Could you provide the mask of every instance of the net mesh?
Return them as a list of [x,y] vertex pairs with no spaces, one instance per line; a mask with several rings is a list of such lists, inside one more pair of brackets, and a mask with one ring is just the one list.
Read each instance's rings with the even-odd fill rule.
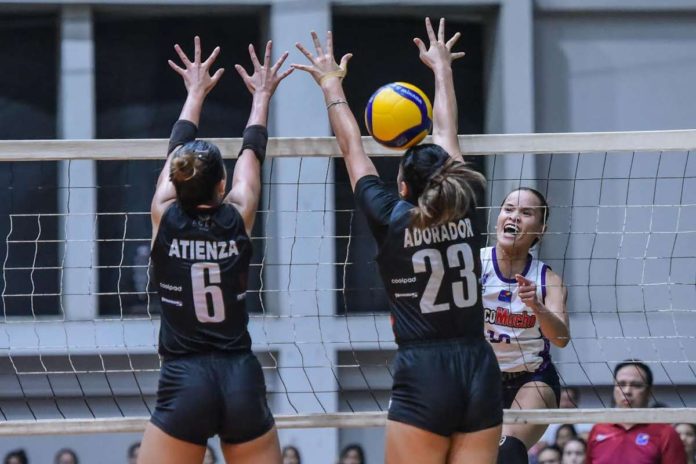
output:
[[[150,230],[148,207],[162,160],[153,161],[147,148],[107,141],[109,160],[104,162],[98,142],[85,142],[78,151],[88,154],[78,161],[67,147],[64,154],[37,141],[0,146],[0,156],[8,213],[1,221],[5,238],[2,293],[3,321],[0,333],[0,417],[4,421],[148,416],[152,412],[160,362],[156,353],[160,309],[148,271]],[[487,220],[488,244],[494,244],[494,227],[500,204],[509,191],[523,184],[545,192],[551,211],[546,236],[534,252],[562,277],[567,287],[572,339],[566,348],[551,351],[563,384],[585,390],[584,405],[609,407],[613,365],[627,358],[639,358],[652,367],[656,378],[655,400],[676,408],[694,407],[696,403],[696,252],[696,155],[689,149],[696,144],[696,134],[677,147],[654,148],[668,133],[644,149],[625,142],[625,133],[603,137],[610,151],[598,151],[596,139],[588,137],[586,147],[578,147],[576,135],[556,135],[552,141],[542,137],[525,153],[514,152],[527,144],[501,137],[461,140],[488,176],[488,191],[481,213]],[[262,198],[252,238],[255,250],[249,290],[250,331],[266,377],[271,408],[276,415],[299,415],[386,411],[392,379],[389,362],[395,350],[386,301],[374,261],[375,245],[360,211],[356,211],[344,167],[331,140],[275,140],[269,152],[283,154],[265,163]],[[397,157],[374,158],[383,178],[395,189]],[[47,169],[59,179],[51,182],[36,172]]]

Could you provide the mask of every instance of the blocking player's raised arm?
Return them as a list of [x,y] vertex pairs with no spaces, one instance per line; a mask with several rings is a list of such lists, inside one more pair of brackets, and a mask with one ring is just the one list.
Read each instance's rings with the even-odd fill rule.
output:
[[354,189],[358,180],[367,175],[377,175],[377,171],[364,149],[358,124],[348,104],[346,95],[343,89],[342,81],[347,74],[347,66],[352,54],[346,54],[341,58],[340,65],[336,63],[333,54],[333,36],[329,30],[325,47],[322,46],[316,33],[311,33],[316,52],[316,56],[300,43],[296,44],[297,48],[303,53],[310,63],[309,65],[299,64],[293,64],[292,67],[309,73],[320,87],[324,95],[330,122],[346,164],[352,188]]
[[261,167],[266,155],[266,146],[268,138],[267,124],[270,101],[280,82],[294,70],[290,69],[280,72],[281,67],[289,54],[285,51],[275,63],[271,65],[272,42],[268,41],[266,45],[263,63],[259,61],[253,45],[249,44],[248,48],[253,68],[251,76],[240,64],[235,67],[253,97],[251,109],[247,125],[244,131],[242,148],[235,168],[231,190],[225,199],[234,205],[243,217],[247,233],[251,233],[255,217],[261,190],[261,181],[260,177]]
[[197,35],[194,39],[194,61],[190,60],[178,43],[174,47],[184,67],[179,66],[172,60],[168,61],[169,66],[182,77],[187,92],[187,96],[178,119],[173,126],[167,152],[167,160],[159,176],[151,205],[151,216],[153,228],[153,240],[156,234],[161,217],[165,210],[176,199],[176,192],[170,177],[172,152],[178,147],[196,139],[200,116],[205,99],[209,93],[217,84],[224,73],[224,69],[220,68],[211,77],[210,70],[220,52],[220,47],[216,47],[205,61],[201,61],[201,55],[202,51],[200,39]]
[[462,35],[458,32],[445,42],[445,18],[440,19],[437,36],[428,17],[425,22],[429,43],[427,47],[420,38],[415,38],[414,42],[418,48],[420,60],[433,71],[435,82],[435,95],[433,109],[433,141],[444,148],[453,158],[463,161],[462,155],[457,136],[458,128],[458,112],[455,91],[452,74],[451,62],[464,56],[465,52],[451,52],[453,47]]

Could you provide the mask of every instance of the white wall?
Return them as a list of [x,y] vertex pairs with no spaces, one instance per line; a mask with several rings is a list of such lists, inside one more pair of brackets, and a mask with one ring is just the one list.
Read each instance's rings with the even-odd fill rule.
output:
[[692,13],[655,14],[542,14],[537,16],[535,25],[536,123],[537,132],[564,132],[680,129],[694,128],[696,122],[696,11]]

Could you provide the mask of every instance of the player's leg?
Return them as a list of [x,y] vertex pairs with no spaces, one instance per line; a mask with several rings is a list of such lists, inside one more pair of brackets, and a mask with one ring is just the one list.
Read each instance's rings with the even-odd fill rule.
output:
[[[533,381],[525,384],[519,389],[511,406],[511,409],[550,409],[557,408],[557,400],[556,395],[552,387],[545,383],[538,381]],[[503,435],[515,437],[523,443],[527,449],[528,449],[540,439],[548,425],[522,424],[506,424],[503,428]]]
[[450,450],[447,459],[447,464],[462,464],[466,463],[477,464],[495,464],[498,452],[498,446],[500,439],[502,429],[502,425],[498,425],[487,429],[469,433],[457,433],[453,435]]
[[470,463],[475,464],[495,464],[503,425],[502,396],[502,380],[495,354],[488,342],[482,340],[478,343],[461,352],[467,360],[464,364],[467,368],[462,379],[463,393],[467,398],[465,409],[456,431],[452,436],[451,446],[447,461],[448,464]]
[[148,423],[146,427],[144,435],[138,455],[138,464],[159,464],[163,463],[174,464],[185,464],[198,463],[202,462],[205,452],[205,446],[195,444],[175,438],[168,434],[152,423]]
[[147,426],[138,457],[138,464],[159,464],[163,463],[184,464],[202,462],[208,438],[215,434],[214,423],[217,414],[216,387],[209,382],[210,363],[209,356],[200,355],[165,360],[161,368],[155,409]]
[[386,425],[385,452],[385,464],[400,464],[409,462],[423,464],[445,464],[450,445],[450,439],[446,437],[400,422],[388,420]]
[[261,366],[253,353],[239,353],[217,356],[215,361],[217,378],[221,391],[222,402],[219,407],[222,414],[222,426],[219,433],[223,455],[228,463],[244,463],[277,464],[281,462],[281,455],[278,437],[273,417],[267,403],[265,382]]
[[278,464],[282,461],[277,431],[274,427],[263,435],[257,438],[247,442],[239,444],[232,444],[221,442],[221,449],[226,462],[230,464]]
[[459,343],[445,341],[413,345],[399,348],[392,364],[393,383],[386,428],[385,451],[385,460],[386,464],[415,463],[433,463],[444,464],[449,450],[451,436],[456,430],[465,399],[460,384],[457,380]]

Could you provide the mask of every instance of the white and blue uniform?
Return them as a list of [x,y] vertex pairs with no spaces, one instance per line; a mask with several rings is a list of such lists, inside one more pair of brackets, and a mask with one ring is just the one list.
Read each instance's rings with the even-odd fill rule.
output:
[[[507,399],[505,407],[509,407],[520,386],[529,381],[541,381],[548,384],[556,390],[558,378],[551,361],[549,340],[543,335],[538,318],[531,309],[522,302],[518,295],[518,286],[515,278],[509,279],[503,276],[498,265],[495,247],[481,248],[480,254],[482,266],[482,296],[484,308],[484,334],[493,347],[503,375],[504,395]],[[525,268],[520,274],[527,279],[536,283],[537,289],[537,297],[543,304],[546,296],[546,275],[549,268],[546,264],[529,254]]]
[[[498,266],[495,247],[481,248],[482,275],[485,333],[486,337],[493,346],[502,372],[536,371],[546,361],[550,361],[549,352],[549,342],[543,335],[537,318],[533,311],[524,304],[518,296],[518,286],[516,280],[506,278],[502,275]],[[548,266],[530,254],[522,275],[537,284],[537,297],[543,304],[546,294],[546,274]]]

